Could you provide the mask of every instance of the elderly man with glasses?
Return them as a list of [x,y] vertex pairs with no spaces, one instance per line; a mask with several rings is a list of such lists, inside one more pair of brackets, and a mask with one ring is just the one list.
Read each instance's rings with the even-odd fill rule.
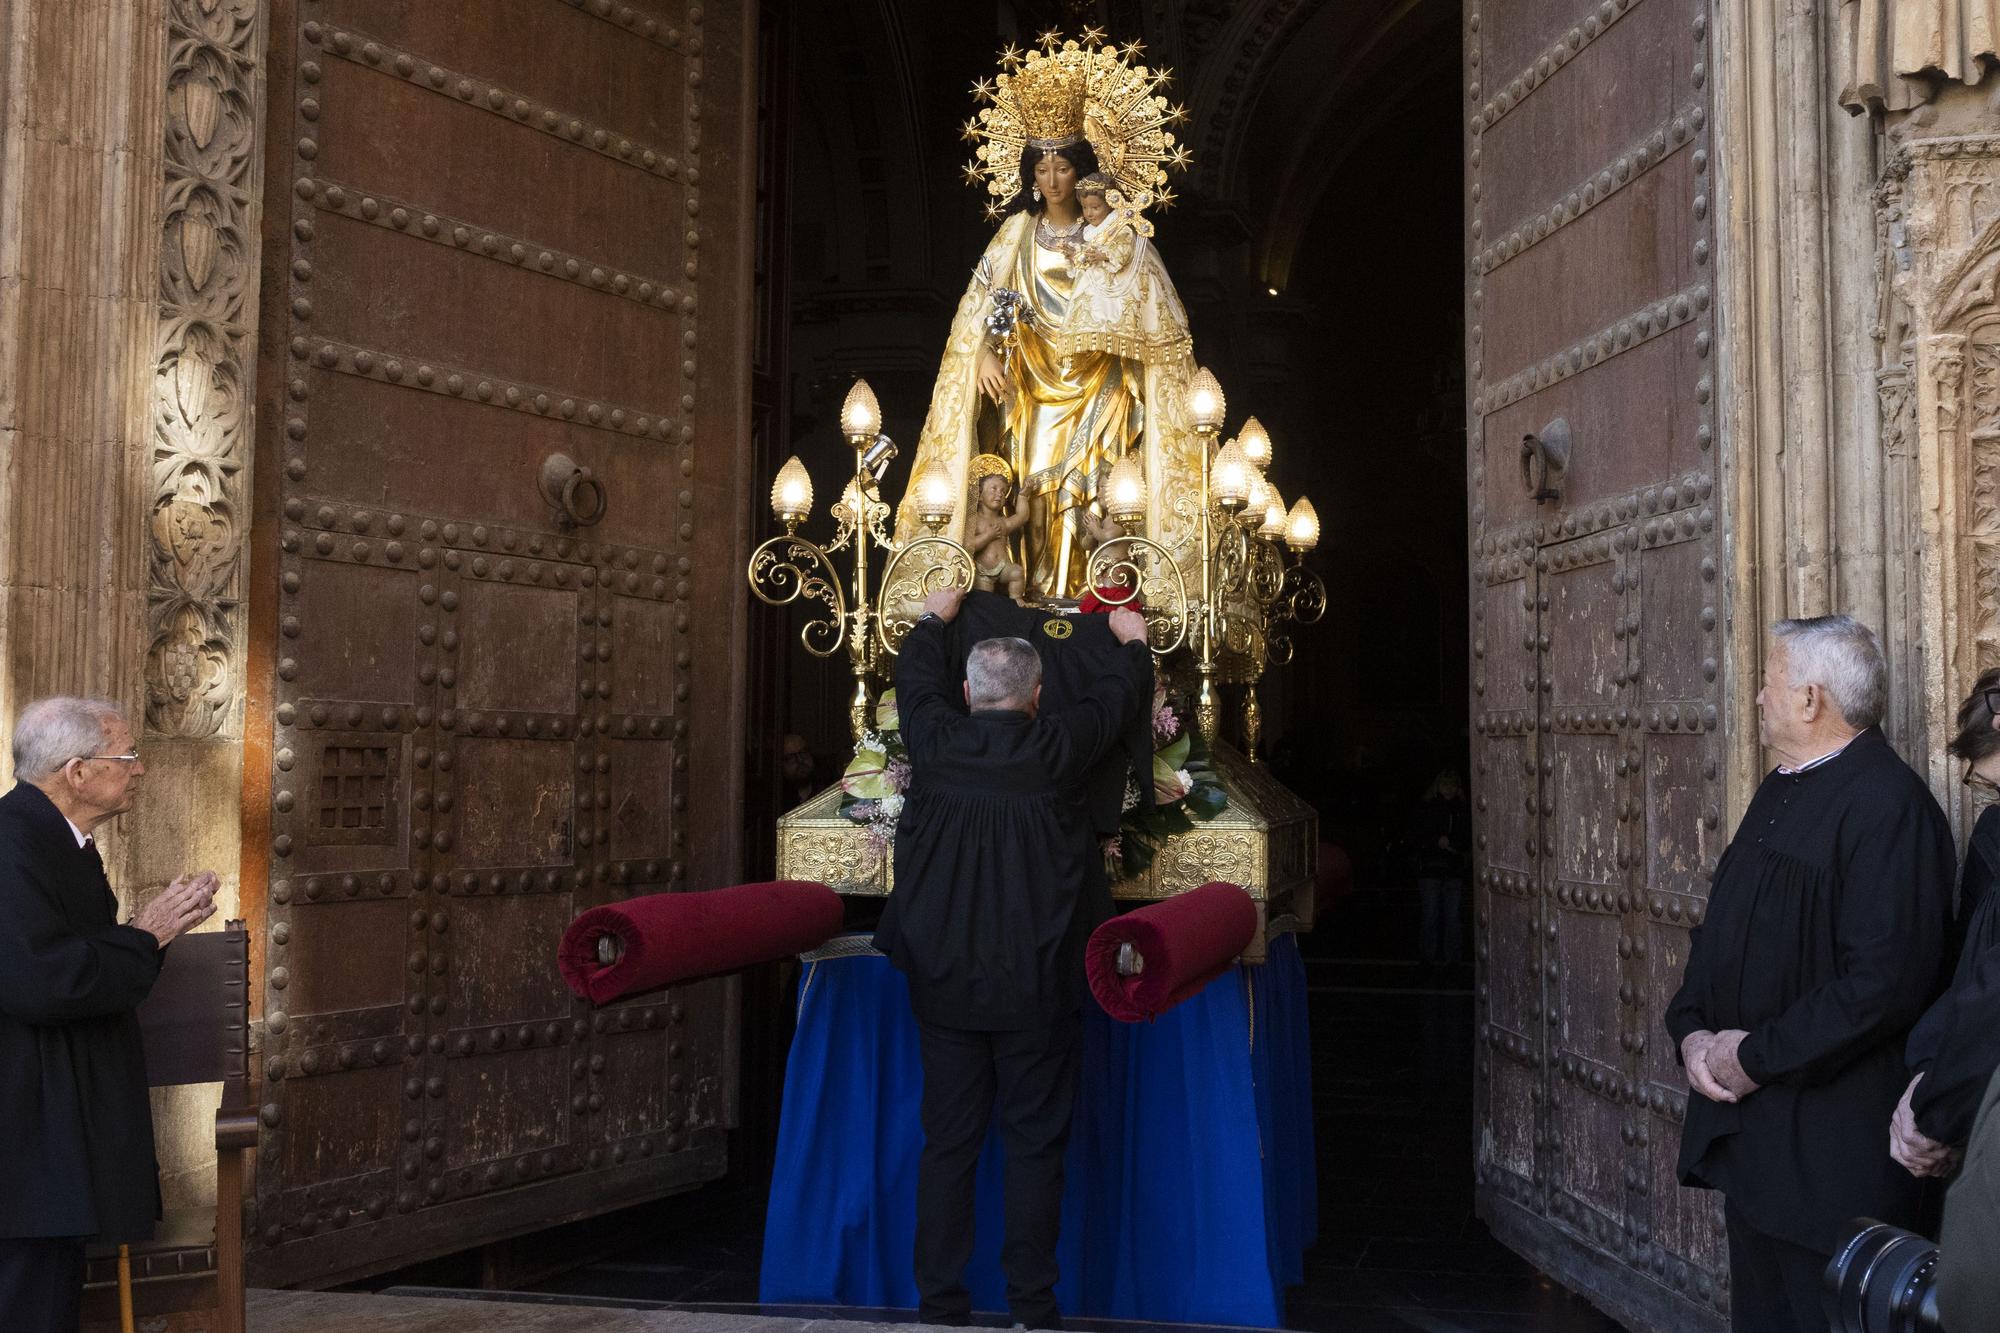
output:
[[135,1011],[157,979],[165,946],[212,914],[216,877],[210,872],[180,877],[123,925],[93,835],[103,824],[130,809],[144,770],[128,723],[115,703],[91,699],[50,697],[25,708],[11,736],[16,786],[0,800],[0,1130],[7,1140],[0,1154],[0,1329],[21,1333],[77,1329],[86,1241],[125,1243],[147,1239],[159,1214],[160,1200],[144,1058]]
[[1875,634],[1848,616],[1826,616],[1774,624],[1758,704],[1760,738],[1778,764],[1761,782],[1715,871],[1705,917],[1692,933],[1683,984],[1664,1015],[1690,1084],[1679,1161],[1681,1183],[1722,1193],[1730,1264],[1732,1327],[1757,1333],[1827,1329],[1820,1276],[1853,1217],[1867,1216],[1922,1229],[1935,1192],[1890,1160],[1882,1133],[1910,1079],[1904,1048],[1912,1027],[1941,989],[1946,969],[1954,855],[1945,815],[1920,778],[1898,757],[1878,728],[1886,701],[1886,666]]

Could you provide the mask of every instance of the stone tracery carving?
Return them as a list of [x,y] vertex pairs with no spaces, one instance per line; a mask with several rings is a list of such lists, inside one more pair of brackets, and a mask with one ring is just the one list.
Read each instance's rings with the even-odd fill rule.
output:
[[1969,345],[1971,364],[1968,423],[1970,473],[1967,502],[1967,536],[1972,548],[1974,639],[1977,662],[1981,668],[2000,659],[2000,321],[1986,321],[1974,329]]
[[145,720],[148,733],[198,739],[235,735],[241,724],[243,642],[241,583],[251,417],[247,388],[255,272],[253,236],[261,184],[257,158],[256,75],[261,57],[259,0],[174,0],[170,18],[166,146],[159,295],[161,306],[153,397],[153,458]]

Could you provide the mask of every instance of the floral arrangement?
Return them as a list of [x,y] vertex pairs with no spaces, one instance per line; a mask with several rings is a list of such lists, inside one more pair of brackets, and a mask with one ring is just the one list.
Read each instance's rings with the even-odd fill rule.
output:
[[841,811],[847,818],[868,828],[870,840],[878,854],[890,846],[912,772],[907,751],[901,740],[896,694],[893,688],[881,694],[875,709],[874,727],[863,734],[841,780],[843,791]]
[[[1160,683],[1152,701],[1153,758],[1150,776],[1154,803],[1151,810],[1140,810],[1141,794],[1136,779],[1128,779],[1120,833],[1103,841],[1106,873],[1114,882],[1146,871],[1164,838],[1215,818],[1226,807],[1227,797],[1214,772],[1209,751],[1197,729],[1188,725],[1185,705]],[[867,828],[871,843],[879,853],[891,845],[911,776],[911,765],[901,737],[894,689],[884,692],[876,706],[873,728],[863,735],[841,779],[843,816]]]
[[1189,714],[1183,700],[1171,695],[1163,681],[1156,685],[1152,706],[1152,724],[1155,747],[1152,764],[1153,808],[1142,811],[1136,783],[1129,779],[1120,834],[1104,841],[1106,872],[1113,882],[1142,873],[1149,867],[1161,842],[1170,835],[1191,830],[1195,823],[1210,821],[1225,809],[1228,799],[1216,776],[1206,742],[1188,722]]

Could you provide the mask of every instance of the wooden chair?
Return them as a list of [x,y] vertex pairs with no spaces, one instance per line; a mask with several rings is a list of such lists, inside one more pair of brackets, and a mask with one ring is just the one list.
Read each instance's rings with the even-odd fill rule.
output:
[[152,1241],[132,1246],[93,1248],[88,1260],[83,1327],[133,1330],[136,1320],[170,1316],[168,1327],[193,1333],[245,1333],[242,1217],[245,1151],[256,1146],[258,1119],[250,1099],[248,1053],[248,936],[243,921],[229,921],[221,931],[184,935],[169,947],[158,981],[139,1011],[150,1087],[221,1082],[223,1089],[215,1123],[218,1156],[216,1209],[168,1209]]

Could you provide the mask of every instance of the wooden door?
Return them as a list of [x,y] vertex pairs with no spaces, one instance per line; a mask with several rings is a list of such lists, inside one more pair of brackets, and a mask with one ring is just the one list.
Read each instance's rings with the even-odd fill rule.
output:
[[260,363],[258,683],[270,750],[252,762],[254,804],[268,811],[268,901],[263,916],[262,1128],[251,1233],[259,1281],[333,1281],[654,1197],[720,1175],[735,1093],[734,987],[713,981],[594,1010],[570,997],[554,966],[557,938],[579,910],[635,895],[727,884],[739,863],[741,581],[748,359],[749,8],[662,0],[273,0]]
[[1711,51],[1706,0],[1466,0],[1469,471],[1472,541],[1478,976],[1478,1193],[1481,1214],[1505,1241],[1639,1328],[1719,1328],[1728,1303],[1718,1198],[1678,1187],[1674,1168],[1687,1091],[1662,1024],[1723,838],[1717,491]]

